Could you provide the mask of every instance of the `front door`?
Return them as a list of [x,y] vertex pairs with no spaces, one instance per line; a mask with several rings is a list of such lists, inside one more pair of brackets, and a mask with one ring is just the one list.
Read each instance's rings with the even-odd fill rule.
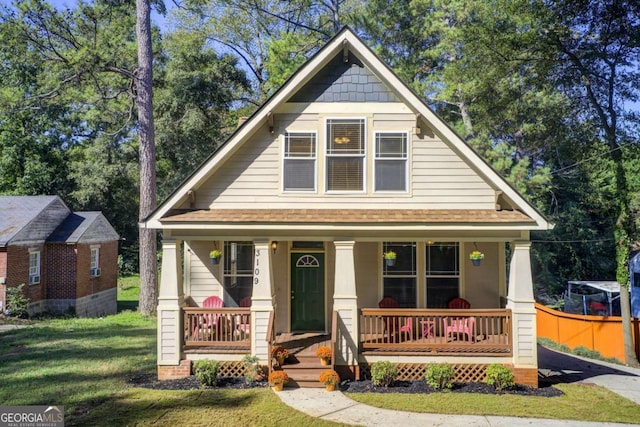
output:
[[291,253],[291,331],[325,331],[325,295],[324,272],[324,253]]

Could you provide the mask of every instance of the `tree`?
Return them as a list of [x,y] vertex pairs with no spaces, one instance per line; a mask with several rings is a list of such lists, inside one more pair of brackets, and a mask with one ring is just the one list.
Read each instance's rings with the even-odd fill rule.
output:
[[[150,12],[150,0],[136,0],[136,33],[138,45],[138,68],[135,81],[136,85],[136,101],[138,109],[138,129],[140,158],[140,198],[139,219],[141,223],[149,216],[156,206],[155,133],[154,134],[152,75],[153,57]],[[139,234],[140,260],[140,294],[139,311],[145,315],[155,314],[156,310],[158,292],[157,275],[157,260],[156,255],[157,247],[156,230],[141,227]]]

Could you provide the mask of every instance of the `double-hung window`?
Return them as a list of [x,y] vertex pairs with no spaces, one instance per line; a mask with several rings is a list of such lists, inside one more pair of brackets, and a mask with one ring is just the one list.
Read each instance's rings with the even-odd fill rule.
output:
[[283,176],[283,187],[284,191],[316,191],[316,160],[317,156],[316,151],[316,134],[313,132],[286,132],[285,137]]
[[225,241],[223,254],[224,262],[224,269],[223,273],[225,294],[223,299],[227,306],[239,306],[242,300],[247,297],[251,297],[253,288],[254,254],[254,249],[253,242],[240,241],[236,242],[232,241]]
[[99,247],[91,247],[90,251],[90,275],[91,277],[95,277],[100,276],[101,272],[99,266],[99,251],[100,251]]
[[40,251],[29,251],[29,284],[36,284],[40,283],[40,274],[41,256]]
[[383,253],[392,252],[396,252],[396,258],[394,264],[383,262],[383,297],[390,297],[396,300],[400,308],[416,308],[416,248],[416,244],[412,242],[401,243],[385,242],[383,245]]
[[407,192],[408,139],[407,132],[376,132],[375,137],[375,192],[384,191]]
[[447,308],[449,301],[459,296],[459,284],[460,278],[459,243],[455,242],[438,242],[426,245],[426,284],[427,308]]
[[327,119],[326,126],[327,143],[326,148],[326,187],[327,191],[346,192],[363,192],[365,188],[365,156],[366,152],[365,123],[365,119]]

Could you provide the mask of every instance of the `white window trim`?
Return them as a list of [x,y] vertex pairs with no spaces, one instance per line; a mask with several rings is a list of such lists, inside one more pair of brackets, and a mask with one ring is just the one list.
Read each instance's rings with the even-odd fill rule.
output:
[[[29,285],[35,285],[41,283],[41,250],[29,250]],[[31,256],[36,254],[36,266],[35,268],[36,272],[32,273],[31,264]]]
[[[382,130],[378,131],[374,131],[373,140],[373,174],[372,178],[373,182],[373,192],[379,194],[408,194],[410,191],[410,177],[409,172],[410,166],[409,161],[410,157],[411,142],[410,137],[412,133],[407,131],[387,130]],[[376,182],[375,176],[377,163],[378,161],[395,160],[402,160],[402,158],[378,158],[376,144],[377,136],[384,134],[405,134],[407,146],[404,159],[405,161],[405,190],[378,190],[375,188]]]
[[[369,162],[367,160],[369,140],[368,135],[368,118],[364,116],[353,117],[349,116],[347,117],[324,117],[323,136],[324,176],[324,191],[328,194],[367,194],[368,190],[368,170],[367,166]],[[364,138],[363,145],[364,150],[363,154],[328,154],[329,145],[328,143],[327,122],[330,120],[362,120],[364,123],[364,129],[363,134]],[[328,184],[329,176],[328,171],[329,163],[328,159],[332,157],[362,157],[363,167],[362,190],[328,190]]]
[[[100,268],[100,246],[91,246],[90,249],[90,277],[96,277],[100,276],[101,273]],[[95,250],[96,252],[96,261],[95,266],[93,262],[93,257],[92,255]]]
[[[282,150],[281,148],[282,167],[281,178],[282,184],[281,188],[283,193],[290,194],[318,194],[318,166],[319,160],[318,156],[320,141],[319,143],[318,130],[286,130],[282,136]],[[287,134],[304,134],[302,133],[315,134],[315,148],[314,157],[297,158],[301,160],[314,160],[314,170],[313,174],[314,178],[314,190],[289,190],[285,189],[285,169],[284,165],[286,160],[295,159],[297,157],[286,157],[286,140]]]

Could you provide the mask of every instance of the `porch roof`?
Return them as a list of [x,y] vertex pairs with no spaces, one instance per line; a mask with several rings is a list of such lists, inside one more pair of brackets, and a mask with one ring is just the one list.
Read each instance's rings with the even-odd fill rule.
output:
[[518,210],[495,210],[411,209],[407,210],[389,209],[207,209],[188,211],[174,211],[160,221],[165,224],[192,223],[230,223],[311,224],[341,223],[374,224],[486,224],[519,225],[523,224],[534,225],[536,221]]

